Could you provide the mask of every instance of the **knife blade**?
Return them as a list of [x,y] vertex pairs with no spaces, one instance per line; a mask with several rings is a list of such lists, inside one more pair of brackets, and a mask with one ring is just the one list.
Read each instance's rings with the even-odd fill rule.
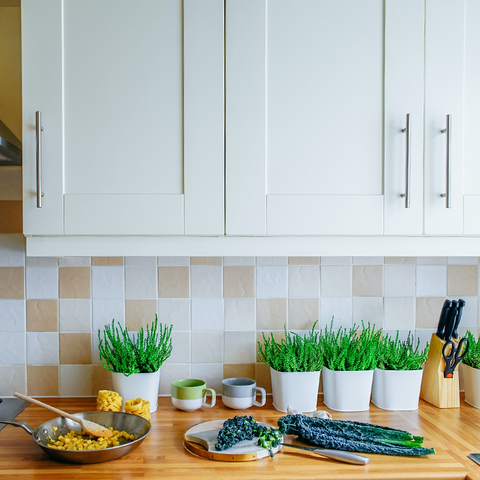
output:
[[445,338],[444,337],[444,332],[446,324],[446,322],[449,310],[450,309],[452,305],[452,301],[447,299],[446,299],[443,305],[439,319],[436,335],[441,339]]
[[453,338],[458,339],[458,332],[457,332],[462,315],[463,309],[466,304],[465,300],[461,299],[458,300],[457,308],[457,312],[454,329],[452,335]]
[[298,449],[306,450],[341,462],[359,465],[365,465],[369,463],[370,458],[364,456],[348,452],[338,450],[324,449],[313,448],[304,446],[296,445],[292,444],[280,443],[281,445]]
[[452,305],[448,312],[447,317],[444,336],[443,339],[447,342],[451,340],[451,337],[454,330],[457,313],[457,301],[453,299],[452,304]]

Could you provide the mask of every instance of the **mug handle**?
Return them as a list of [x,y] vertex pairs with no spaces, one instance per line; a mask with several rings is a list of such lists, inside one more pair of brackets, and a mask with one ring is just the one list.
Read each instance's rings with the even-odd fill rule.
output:
[[[265,405],[266,401],[266,390],[260,387],[253,387],[253,404],[260,407]],[[256,397],[257,393],[261,393],[261,401],[260,403],[256,401]]]
[[[216,403],[216,391],[210,388],[204,388],[202,392],[203,398],[202,405],[207,407],[210,408],[214,407]],[[206,398],[208,393],[212,394],[211,395],[211,404],[206,403]]]

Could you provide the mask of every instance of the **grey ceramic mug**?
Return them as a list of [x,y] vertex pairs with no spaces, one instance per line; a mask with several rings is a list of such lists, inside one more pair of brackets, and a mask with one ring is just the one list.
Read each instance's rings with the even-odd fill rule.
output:
[[[245,409],[250,407],[253,405],[262,407],[266,402],[266,393],[265,389],[256,386],[256,382],[248,378],[236,377],[222,380],[222,402],[228,407],[234,409]],[[257,392],[261,394],[261,403],[256,400]]]

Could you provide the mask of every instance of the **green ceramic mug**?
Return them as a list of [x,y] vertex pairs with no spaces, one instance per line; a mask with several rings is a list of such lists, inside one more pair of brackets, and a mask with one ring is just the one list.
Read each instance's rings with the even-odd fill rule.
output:
[[[211,408],[216,404],[216,394],[215,390],[206,387],[206,383],[202,380],[196,379],[182,379],[172,382],[171,387],[171,392],[172,402],[175,407],[187,411],[193,411],[203,406]],[[206,400],[207,394],[211,394],[211,404],[207,403]]]

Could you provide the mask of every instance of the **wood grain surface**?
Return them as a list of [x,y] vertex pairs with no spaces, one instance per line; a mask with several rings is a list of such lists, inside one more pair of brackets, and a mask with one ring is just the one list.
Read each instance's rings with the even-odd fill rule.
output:
[[[480,467],[466,457],[469,453],[480,452],[480,411],[466,404],[462,397],[460,409],[439,409],[421,400],[419,411],[383,411],[372,405],[370,411],[340,414],[332,411],[333,418],[368,422],[407,430],[416,435],[425,436],[425,446],[435,448],[437,454],[424,457],[400,457],[377,455],[370,455],[371,461],[367,466],[354,466],[340,463],[306,452],[283,449],[272,458],[268,457],[254,462],[216,462],[194,456],[185,450],[183,444],[183,434],[190,426],[204,421],[230,418],[237,414],[254,416],[256,420],[275,425],[277,421],[283,414],[273,409],[270,396],[265,407],[238,411],[225,408],[220,398],[213,409],[202,408],[193,412],[186,412],[175,409],[168,398],[159,398],[159,408],[152,416],[152,432],[139,448],[120,459],[107,463],[88,465],[72,465],[59,463],[43,452],[23,429],[9,425],[0,431],[0,477],[8,479],[29,479],[42,480],[61,478],[72,480],[101,478],[107,480],[134,478],[159,479],[262,479],[365,479],[465,479],[480,480]],[[95,410],[95,398],[66,399],[41,399],[70,413]],[[33,404],[16,417],[35,428],[53,417],[51,413]],[[286,442],[296,443],[295,437],[286,436]],[[327,410],[320,396],[318,408]]]

